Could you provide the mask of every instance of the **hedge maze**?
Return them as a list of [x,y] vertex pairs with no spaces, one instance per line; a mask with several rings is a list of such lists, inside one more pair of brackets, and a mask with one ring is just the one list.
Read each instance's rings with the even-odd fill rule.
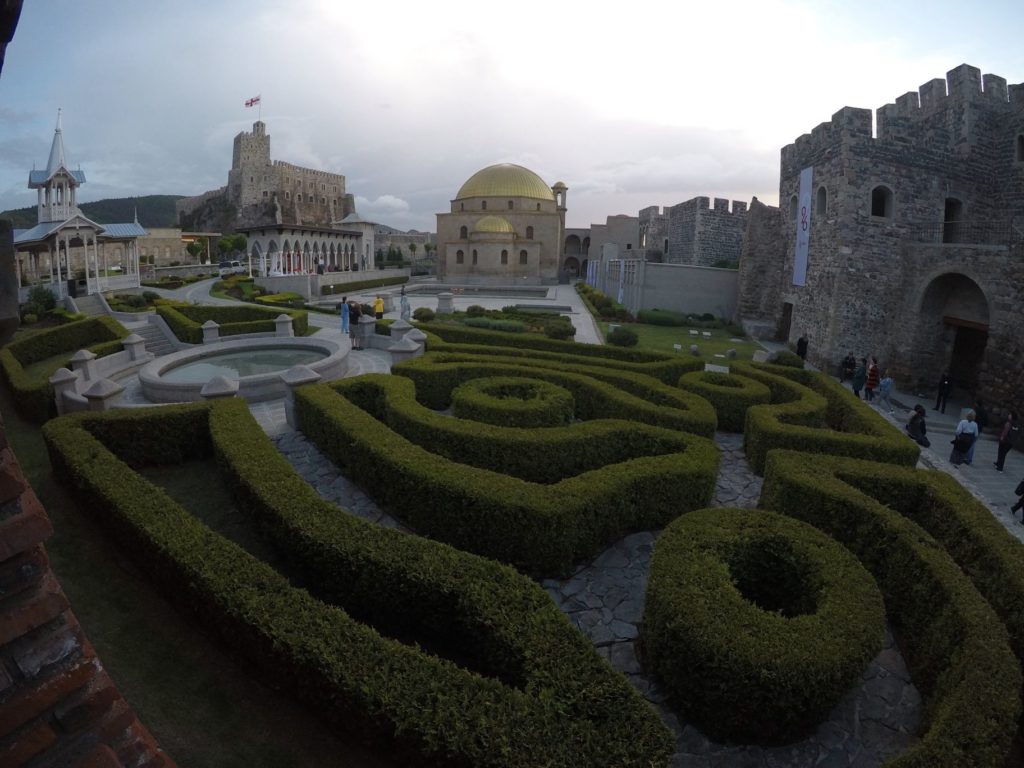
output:
[[[531,341],[471,328],[429,330],[429,355],[395,366],[391,376],[369,375],[298,389],[294,408],[300,429],[344,474],[416,533],[374,526],[325,502],[294,473],[239,400],[63,417],[43,428],[55,471],[180,607],[220,635],[267,676],[355,735],[384,741],[410,764],[472,766],[668,766],[677,747],[658,715],[565,618],[536,580],[564,576],[630,532],[664,529],[654,548],[641,633],[645,664],[685,719],[716,740],[777,744],[802,737],[817,727],[878,651],[888,621],[925,702],[921,737],[889,768],[1002,768],[1020,718],[1024,643],[1024,549],[967,493],[946,476],[916,469],[918,446],[827,377],[786,366],[735,363],[728,375],[704,373],[698,360],[543,339]],[[308,591],[206,527],[132,469],[199,459],[216,466],[256,530],[272,544]],[[765,481],[758,510],[709,508],[719,468],[715,430],[742,431],[748,460]]]

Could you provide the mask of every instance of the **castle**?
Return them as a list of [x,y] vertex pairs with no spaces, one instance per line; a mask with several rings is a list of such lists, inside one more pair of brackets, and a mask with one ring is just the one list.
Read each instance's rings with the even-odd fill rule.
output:
[[252,133],[240,132],[234,139],[232,161],[227,186],[178,201],[176,207],[179,225],[185,230],[230,232],[243,228],[269,224],[329,226],[355,212],[354,197],[346,192],[344,175],[306,168],[271,159],[270,138],[262,121],[255,121]]
[[1024,84],[1008,85],[1005,79],[965,64],[878,109],[873,117],[871,110],[847,107],[782,150],[778,209],[753,203],[741,257],[737,317],[750,333],[790,341],[805,333],[811,338],[811,360],[831,372],[845,354],[875,355],[900,383],[913,388],[931,386],[948,370],[957,385],[997,403],[1014,404],[1022,387],[1024,251]]

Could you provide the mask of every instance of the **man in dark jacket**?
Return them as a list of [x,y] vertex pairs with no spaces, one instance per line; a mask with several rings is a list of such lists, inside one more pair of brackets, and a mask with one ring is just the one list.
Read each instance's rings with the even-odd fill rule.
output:
[[948,396],[951,392],[952,388],[952,382],[948,372],[943,372],[939,382],[937,400],[933,410],[938,410],[944,413]]

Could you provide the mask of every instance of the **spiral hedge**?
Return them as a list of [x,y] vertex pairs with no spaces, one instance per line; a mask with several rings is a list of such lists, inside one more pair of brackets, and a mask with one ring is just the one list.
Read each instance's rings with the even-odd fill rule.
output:
[[743,432],[747,410],[754,405],[770,403],[772,393],[765,384],[737,374],[701,370],[683,374],[678,381],[679,387],[702,397],[712,404],[716,412],[719,429],[732,432]]
[[807,735],[826,717],[882,647],[886,627],[882,598],[871,576],[846,549],[812,526],[772,512],[716,508],[687,513],[670,524],[658,539],[651,565],[642,634],[648,666],[663,682],[685,719],[716,740],[783,744]]
[[[541,588],[508,567],[437,542],[366,523],[327,504],[294,472],[258,427],[242,401],[232,401],[62,417],[49,422],[43,431],[56,474],[75,489],[81,505],[111,530],[121,545],[180,607],[212,629],[275,684],[285,686],[336,725],[360,736],[384,739],[404,763],[461,766],[666,766],[673,740],[655,713],[562,616]],[[135,466],[208,456],[212,451],[241,508],[249,513],[304,583],[315,585],[316,595],[294,587],[272,568],[204,526],[124,462],[129,458]]]
[[460,385],[452,393],[452,413],[458,418],[504,426],[524,428],[536,428],[562,426],[571,423],[574,417],[575,407],[572,395],[564,389],[548,382],[520,377],[497,377],[499,378],[472,379]]
[[1022,650],[1021,619],[1024,613],[1024,546],[1009,536],[983,507],[952,480],[940,474],[873,462],[774,449],[768,453],[760,506],[790,514],[821,529],[851,550],[874,576],[885,597],[887,616],[893,625],[914,680],[924,697],[925,721],[921,742],[887,765],[896,768],[997,768],[1003,765],[1021,713],[1021,667],[1013,649]]
[[[386,510],[393,511],[418,532],[507,563],[537,577],[559,575],[627,533],[660,527],[682,512],[705,506],[713,491],[720,456],[712,442],[688,433],[621,421],[529,430],[452,419],[430,412],[415,400],[447,399],[458,384],[495,373],[560,382],[574,389],[578,418],[601,420],[626,416],[634,399],[655,420],[662,411],[668,421],[675,412],[578,376],[522,366],[474,365],[436,366],[424,357],[422,365],[401,365],[402,371],[430,372],[425,393],[421,377],[369,376],[303,388],[296,393],[296,413],[301,431]],[[545,485],[506,473],[508,464],[516,467],[521,475],[550,481]],[[599,434],[624,438],[594,440]],[[549,450],[555,445],[562,447],[557,456]]]

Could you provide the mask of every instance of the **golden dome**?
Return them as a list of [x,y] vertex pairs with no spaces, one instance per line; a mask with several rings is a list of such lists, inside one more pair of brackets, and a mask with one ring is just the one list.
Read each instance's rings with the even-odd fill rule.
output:
[[485,197],[532,198],[553,201],[554,197],[552,191],[538,175],[528,169],[518,165],[505,163],[490,166],[479,171],[469,178],[461,187],[455,199],[478,198]]
[[474,232],[483,233],[515,233],[512,225],[505,219],[501,217],[492,215],[480,217],[474,227]]

